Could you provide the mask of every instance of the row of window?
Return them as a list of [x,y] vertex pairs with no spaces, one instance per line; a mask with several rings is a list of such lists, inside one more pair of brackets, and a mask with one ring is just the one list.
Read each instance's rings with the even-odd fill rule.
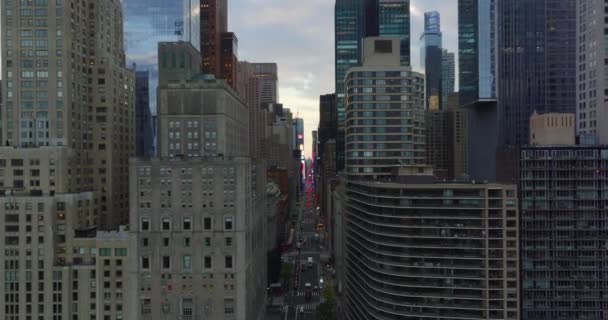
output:
[[[170,217],[161,217],[161,231],[172,231],[172,222]],[[140,230],[143,231],[151,231],[151,227],[150,218],[146,217],[141,217]],[[184,217],[182,220],[182,231],[192,231],[192,217]],[[233,230],[233,216],[224,216],[224,230]],[[211,230],[213,223],[213,217],[204,217],[203,220],[203,230]]]
[[[166,271],[171,270],[172,266],[172,261],[171,256],[161,256],[161,269]],[[192,270],[192,255],[183,255],[182,258],[182,270]],[[145,255],[141,257],[141,269],[145,271],[150,271],[151,265],[151,260],[150,256]],[[203,269],[207,270],[211,270],[213,267],[213,261],[212,256],[204,256],[203,261]],[[233,269],[233,259],[232,255],[225,255],[224,258],[224,269]]]

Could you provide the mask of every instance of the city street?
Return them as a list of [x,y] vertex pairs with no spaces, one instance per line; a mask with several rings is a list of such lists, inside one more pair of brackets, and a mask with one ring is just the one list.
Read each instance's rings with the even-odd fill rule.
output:
[[294,269],[288,293],[281,314],[268,315],[268,319],[287,319],[291,320],[298,319],[302,320],[309,319],[314,319],[316,308],[320,305],[323,285],[321,258],[321,249],[324,245],[323,240],[319,234],[317,229],[319,222],[316,194],[312,177],[307,177],[305,184],[305,188],[298,202],[298,214],[296,226],[296,245],[289,251],[283,254],[284,261],[290,261],[294,263]]

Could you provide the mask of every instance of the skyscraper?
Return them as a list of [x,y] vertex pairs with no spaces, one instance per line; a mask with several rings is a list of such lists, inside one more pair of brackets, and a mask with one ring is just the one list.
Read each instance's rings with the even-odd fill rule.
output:
[[136,115],[135,132],[136,156],[141,157],[152,156],[154,153],[154,135],[152,127],[152,118],[149,106],[150,91],[149,84],[149,71],[136,71],[135,86]]
[[440,14],[436,11],[426,12],[424,16],[425,17],[424,24],[425,28],[420,38],[422,55],[421,53],[422,64],[425,70],[426,92],[426,108],[429,110],[436,110],[441,109],[442,89],[442,36],[440,26]]
[[608,41],[603,34],[604,30],[608,27],[608,23],[604,18],[606,7],[605,2],[598,0],[577,1],[577,17],[576,38],[577,44],[576,59],[577,63],[576,72],[577,86],[577,132],[581,141],[595,143],[608,144],[608,93],[605,89],[608,85],[605,75],[608,68],[605,63],[608,58],[608,53],[605,48],[608,44]]
[[[394,174],[394,170],[400,167],[420,166],[426,164],[424,114],[424,75],[413,72],[406,66],[401,66],[400,38],[373,38],[365,38],[363,62],[361,67],[353,67],[346,73],[345,86],[347,92],[346,125],[346,144],[345,151],[348,155],[346,163],[346,172],[349,177],[367,177],[380,179]],[[388,103],[382,101],[398,101],[402,103]],[[364,89],[361,83],[370,83]]]
[[237,91],[245,99],[246,103],[250,110],[250,148],[251,156],[255,158],[268,158],[269,154],[268,138],[270,134],[269,126],[274,122],[274,119],[268,120],[268,116],[269,112],[267,108],[268,104],[276,103],[278,99],[278,69],[276,63],[250,63],[245,61],[237,63]]
[[[249,111],[237,93],[223,81],[201,72],[200,54],[189,43],[160,43],[159,48],[160,63],[159,122],[160,159],[132,159],[129,176],[131,190],[130,247],[133,253],[130,257],[130,283],[135,290],[131,290],[127,300],[130,307],[129,319],[233,319],[264,319],[266,278],[266,219],[265,210],[266,176],[265,167],[258,165],[249,155]],[[184,57],[183,61],[163,58],[172,56]]]
[[[340,251],[338,265],[344,265],[338,277],[344,284],[343,305],[346,319],[519,319],[518,257],[517,234],[518,224],[516,186],[489,184],[471,184],[437,183],[425,162],[424,76],[400,65],[399,39],[365,38],[363,66],[349,69],[346,78],[346,170],[345,197],[342,228],[335,237]],[[388,103],[393,95],[397,95],[399,103]],[[387,93],[378,93],[378,88],[384,89]]]
[[[122,317],[123,304],[115,293],[127,289],[118,273],[125,247],[117,242],[91,260],[91,251],[96,256],[96,229],[118,229],[118,225],[128,221],[128,184],[125,180],[129,157],[134,156],[135,112],[134,73],[126,68],[123,44],[123,14],[120,2],[109,0],[86,0],[82,1],[6,1],[2,3],[1,21],[2,63],[2,94],[5,98],[1,116],[3,144],[0,151],[0,212],[4,218],[0,224],[3,231],[0,244],[5,251],[0,258],[0,269],[6,280],[0,283],[0,319],[102,318],[104,313],[110,317]],[[112,274],[107,276],[108,286],[92,289],[91,283],[100,283],[95,270],[107,261]],[[97,297],[107,296],[106,312],[94,306],[106,303]],[[119,248],[120,259],[106,254]],[[67,307],[80,304],[77,308]]]
[[[540,0],[536,1],[497,1],[497,19],[498,99],[498,107],[500,114],[500,144],[505,145],[527,145],[529,141],[529,119],[533,112],[544,113],[574,113],[576,106],[576,40],[576,0]],[[580,55],[585,59],[592,59],[593,55]]]
[[455,57],[453,52],[446,51],[448,50],[443,48],[442,52],[441,75],[442,92],[441,103],[441,109],[448,109],[449,95],[455,92]]
[[201,45],[200,50],[202,57],[202,72],[212,74],[219,78],[222,73],[222,64],[221,60],[222,50],[222,33],[228,32],[228,11],[227,0],[195,0],[200,2],[200,37]]
[[[606,298],[608,290],[604,280],[608,277],[605,254],[608,237],[603,226],[608,218],[606,185],[608,168],[608,148],[599,146],[540,146],[522,147],[520,163],[521,224],[522,306],[522,319],[556,320],[577,319],[604,319],[606,315]],[[564,131],[573,134],[571,122],[568,127],[561,127]],[[572,116],[565,115],[569,120],[574,120]]]
[[219,78],[224,79],[229,86],[233,87],[236,91],[236,85],[238,62],[238,40],[236,36],[233,32],[226,32],[221,34],[221,73],[219,74]]
[[336,150],[337,154],[336,158],[338,171],[342,170],[344,163],[344,111],[345,105],[344,78],[346,71],[352,67],[360,64],[361,58],[361,40],[366,34],[366,25],[365,10],[369,1],[351,0],[336,0],[335,8],[335,82],[338,132],[336,138]]
[[496,151],[499,146],[499,113],[497,108],[496,93],[496,7],[495,0],[482,1],[472,0],[458,0],[459,66],[459,94],[460,104],[469,109],[468,160],[471,179],[495,181],[496,173]]
[[[126,68],[123,46],[122,11],[121,5],[111,1],[87,1],[66,5],[42,1],[34,5],[24,2],[11,2],[4,6],[2,23],[3,59],[7,66],[2,68],[4,106],[2,113],[4,144],[27,148],[44,146],[62,146],[70,149],[77,154],[69,174],[72,183],[71,191],[89,190],[94,192],[98,225],[103,228],[117,228],[119,224],[126,223],[128,214],[128,184],[123,178],[127,171],[129,157],[134,154],[135,115],[134,96],[134,74]],[[18,12],[23,16],[32,16],[36,13],[45,12],[46,19],[33,31],[34,26],[21,22],[11,15]],[[77,6],[81,16],[77,23],[67,23],[73,15],[71,6]],[[58,22],[50,25],[49,20]]]
[[361,39],[367,36],[400,37],[400,63],[405,66],[410,66],[410,31],[409,0],[336,0],[335,7],[335,82],[338,129],[336,137],[336,152],[337,170],[341,171],[344,167],[344,119],[345,106],[344,77],[348,69],[361,64]]
[[127,57],[127,65],[136,64],[138,71],[149,71],[149,91],[150,95],[149,102],[152,113],[156,113],[156,91],[158,84],[158,67],[157,46],[158,42],[183,40],[192,43],[196,48],[200,48],[200,31],[192,32],[192,28],[196,27],[199,12],[194,0],[128,0],[122,2],[124,10],[125,50]]
[[[410,0],[372,0],[372,2],[377,2],[378,10],[377,12],[378,16],[377,20],[378,24],[378,36],[383,37],[400,37],[400,63],[404,66],[410,66]],[[368,34],[368,36],[372,36],[372,34]],[[374,21],[375,19],[370,20]]]

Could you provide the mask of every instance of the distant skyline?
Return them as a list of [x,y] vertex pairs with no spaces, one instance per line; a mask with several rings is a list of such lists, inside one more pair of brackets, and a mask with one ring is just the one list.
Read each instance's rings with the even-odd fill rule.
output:
[[[277,62],[279,70],[279,100],[295,114],[304,119],[305,135],[305,153],[308,158],[311,153],[312,131],[317,129],[319,117],[319,95],[334,92],[334,24],[333,17],[335,0],[318,0],[296,1],[274,0],[230,0],[229,5],[229,28],[236,33],[239,39],[239,59],[255,62]],[[457,26],[457,0],[412,0],[410,4],[411,20],[411,62],[414,70],[423,71],[420,61],[420,45],[419,38],[424,28],[424,12],[436,10],[440,13],[443,37],[443,47],[457,54],[458,43]]]
[[[253,62],[277,62],[279,71],[279,100],[295,114],[304,119],[305,139],[305,154],[308,158],[311,153],[312,131],[317,129],[319,117],[319,95],[335,92],[334,77],[334,31],[333,18],[335,0],[318,0],[296,1],[274,0],[230,0],[228,23],[230,29],[235,32],[239,40],[238,59]],[[424,12],[436,10],[440,13],[443,37],[443,47],[456,54],[456,73],[458,68],[457,0],[412,0],[410,4],[411,20],[411,62],[414,70],[423,71],[420,61],[420,43],[419,39],[424,27]],[[458,89],[458,77],[456,77],[456,89]]]

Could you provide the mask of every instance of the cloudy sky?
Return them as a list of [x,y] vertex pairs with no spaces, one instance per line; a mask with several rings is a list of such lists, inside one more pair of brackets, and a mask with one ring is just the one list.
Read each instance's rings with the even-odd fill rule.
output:
[[[306,155],[310,156],[311,131],[317,129],[319,116],[319,95],[334,92],[334,49],[333,14],[335,0],[229,0],[229,29],[237,33],[239,40],[239,59],[254,62],[277,62],[279,68],[280,102],[304,119],[305,129]],[[441,15],[441,26],[443,34],[443,46],[452,52],[457,52],[457,0],[411,0],[411,62],[415,70],[422,71],[419,54],[420,50],[419,37],[423,28],[423,15],[425,11],[438,10]]]

